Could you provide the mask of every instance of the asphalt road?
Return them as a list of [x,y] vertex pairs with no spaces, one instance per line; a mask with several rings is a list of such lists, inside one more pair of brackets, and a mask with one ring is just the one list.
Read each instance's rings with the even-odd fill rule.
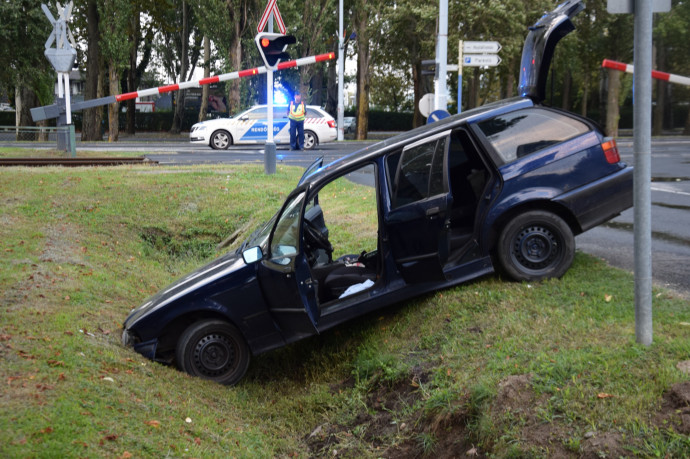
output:
[[[652,150],[652,246],[653,276],[655,284],[670,288],[690,298],[690,138],[673,137],[654,140]],[[185,165],[248,162],[264,163],[263,147],[232,146],[226,151],[215,151],[205,146],[190,145],[184,137],[164,140],[139,137],[135,140],[124,140],[116,144],[99,142],[78,144],[78,150],[102,151],[137,151],[163,165]],[[630,271],[634,271],[633,209],[629,209],[614,220],[578,236],[576,242],[579,250],[601,257],[613,265]],[[321,145],[312,151],[292,152],[285,147],[279,145],[276,155],[278,163],[305,167],[322,155],[326,163],[373,143],[348,141]],[[631,139],[623,139],[618,142],[622,159],[634,166],[634,158]],[[0,142],[0,146],[11,146],[13,142]],[[54,148],[51,144],[44,148]]]

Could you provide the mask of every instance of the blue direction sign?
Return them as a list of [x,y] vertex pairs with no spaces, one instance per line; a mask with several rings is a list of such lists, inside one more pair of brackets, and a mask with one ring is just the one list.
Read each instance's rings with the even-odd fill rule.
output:
[[428,116],[427,120],[427,124],[430,124],[450,116],[449,112],[445,110],[435,110]]

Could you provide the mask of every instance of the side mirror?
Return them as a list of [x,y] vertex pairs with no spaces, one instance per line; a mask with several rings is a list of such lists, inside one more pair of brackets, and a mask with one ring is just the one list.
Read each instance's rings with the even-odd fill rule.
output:
[[245,115],[241,117],[241,118],[239,119],[244,121],[249,119],[248,115]]
[[258,246],[244,250],[242,254],[243,259],[246,264],[251,264],[262,259],[263,255],[261,248]]

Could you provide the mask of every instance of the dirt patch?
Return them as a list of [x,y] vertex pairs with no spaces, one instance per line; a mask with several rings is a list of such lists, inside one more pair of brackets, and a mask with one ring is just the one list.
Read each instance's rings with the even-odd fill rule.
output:
[[674,384],[664,395],[661,407],[654,419],[655,425],[660,428],[666,428],[671,429],[682,435],[690,435],[690,381]]
[[627,456],[631,453],[623,446],[627,444],[620,432],[605,432],[601,434],[597,433],[582,442],[582,451],[581,458],[590,459],[596,459],[604,457],[612,457],[614,458]]

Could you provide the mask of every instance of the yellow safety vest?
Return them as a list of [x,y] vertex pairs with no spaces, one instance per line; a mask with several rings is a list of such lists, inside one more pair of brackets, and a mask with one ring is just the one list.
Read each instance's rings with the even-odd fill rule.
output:
[[295,106],[294,101],[290,101],[289,113],[288,118],[297,121],[305,121],[305,106],[303,102],[301,102]]

